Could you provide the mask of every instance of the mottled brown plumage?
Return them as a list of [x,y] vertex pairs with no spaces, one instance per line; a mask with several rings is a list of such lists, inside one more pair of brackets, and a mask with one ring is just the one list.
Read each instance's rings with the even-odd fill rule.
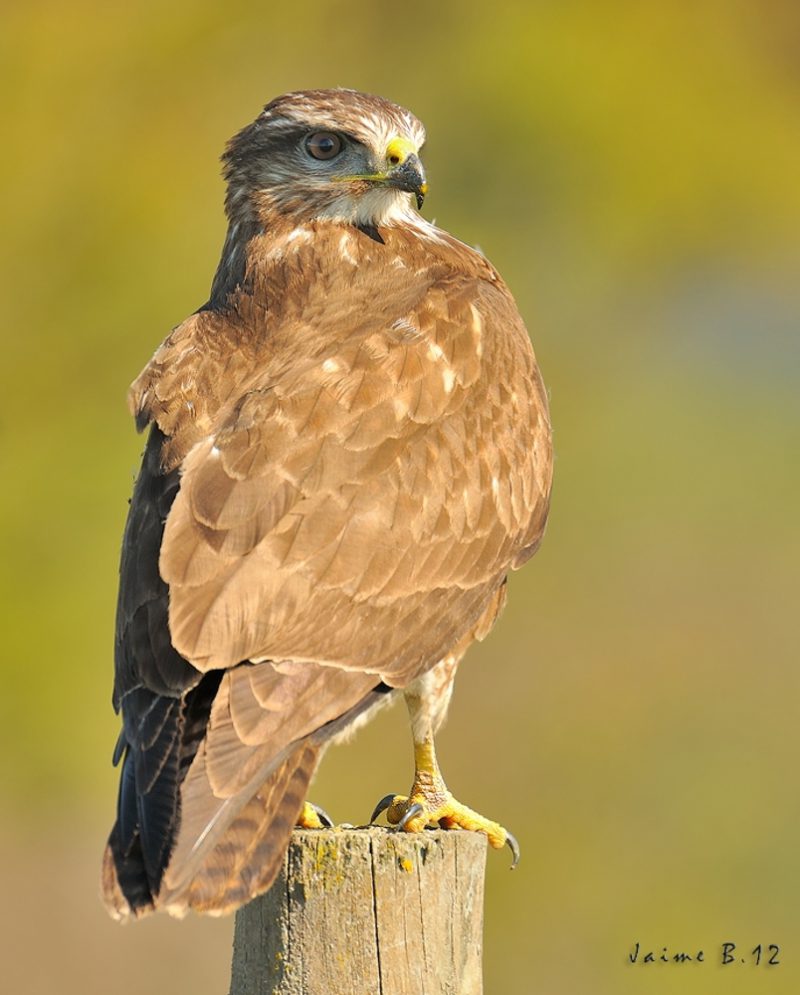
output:
[[[270,886],[321,752],[329,741],[397,689],[439,688],[413,721],[436,728],[443,715],[457,662],[473,639],[487,633],[500,607],[506,574],[529,558],[543,535],[550,487],[551,449],[546,398],[527,335],[508,289],[485,258],[422,220],[413,208],[410,187],[394,188],[387,145],[398,136],[418,150],[425,136],[416,118],[382,99],[343,90],[284,95],[233,140],[225,156],[229,229],[209,304],[175,329],[134,383],[129,397],[138,425],[151,431],[124,538],[117,631],[115,705],[122,710],[124,762],[118,816],[104,861],[104,892],[109,909],[120,917],[152,910],[227,912]],[[348,164],[306,162],[305,136],[324,130],[345,136]],[[423,677],[437,667],[447,677],[432,683]]]

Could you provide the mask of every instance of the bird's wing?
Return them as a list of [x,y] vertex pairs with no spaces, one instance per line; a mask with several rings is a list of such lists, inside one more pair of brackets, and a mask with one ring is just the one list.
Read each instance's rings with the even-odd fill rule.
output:
[[520,552],[536,543],[543,527],[549,487],[547,406],[528,340],[512,302],[504,290],[480,280],[447,278],[433,285],[420,303],[393,323],[344,340],[319,355],[279,369],[270,365],[228,412],[222,424],[192,449],[183,463],[180,490],[168,515],[160,557],[160,572],[170,590],[170,630],[174,646],[201,671],[233,666],[243,660],[311,661],[348,670],[369,670],[391,685],[401,684],[445,653],[470,626]]
[[[496,609],[498,585],[521,552],[536,544],[543,528],[549,489],[549,428],[546,401],[524,328],[506,290],[482,279],[449,278],[434,284],[406,313],[307,356],[257,364],[225,316],[203,312],[177,328],[133,387],[139,423],[155,422],[132,505],[124,546],[117,649],[117,689],[129,748],[122,779],[119,816],[106,858],[105,894],[117,914],[148,909],[153,901],[172,909],[229,907],[266,886],[275,868],[263,855],[295,819],[323,738],[366,708],[384,685],[402,686],[450,650]],[[258,880],[246,855],[255,847],[262,856]]]

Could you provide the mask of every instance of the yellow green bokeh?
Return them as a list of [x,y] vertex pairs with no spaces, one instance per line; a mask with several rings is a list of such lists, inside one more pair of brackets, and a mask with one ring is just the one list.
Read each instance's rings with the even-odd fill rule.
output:
[[[542,551],[512,582],[508,609],[491,638],[471,653],[460,673],[439,756],[455,794],[515,830],[524,858],[512,876],[504,855],[489,854],[485,957],[487,995],[753,994],[800,991],[798,642],[800,439],[800,8],[791,0],[704,0],[402,4],[112,3],[7,2],[0,14],[2,356],[0,360],[0,659],[0,876],[0,990],[36,994],[227,991],[231,921],[154,919],[123,930],[106,919],[97,897],[100,852],[113,815],[117,778],[109,763],[118,725],[110,706],[112,633],[120,536],[141,446],[125,406],[125,390],[167,331],[205,300],[224,233],[218,158],[225,141],[272,97],[288,89],[341,84],[380,93],[412,108],[428,127],[426,215],[487,253],[511,285],[530,329],[551,394],[557,458],[552,520]],[[327,756],[312,796],[341,821],[364,821],[377,798],[410,782],[411,749],[403,710],[397,709]],[[628,966],[625,956],[637,940],[648,947],[708,951],[705,965]],[[780,966],[717,965],[723,943],[781,945]]]

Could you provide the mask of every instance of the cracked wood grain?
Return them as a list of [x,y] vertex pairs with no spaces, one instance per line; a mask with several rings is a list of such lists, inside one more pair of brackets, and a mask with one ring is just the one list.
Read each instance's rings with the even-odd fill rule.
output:
[[395,833],[379,827],[351,830],[295,831],[281,873],[270,890],[236,913],[231,995],[416,995],[482,995],[482,940],[483,896],[486,841],[482,835],[457,831],[429,831],[419,834]]

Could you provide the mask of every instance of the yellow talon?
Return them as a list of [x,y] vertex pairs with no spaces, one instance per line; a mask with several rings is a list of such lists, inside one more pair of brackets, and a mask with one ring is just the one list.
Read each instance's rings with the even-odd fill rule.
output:
[[484,833],[493,848],[510,847],[514,858],[512,866],[516,866],[519,856],[519,848],[515,838],[501,825],[484,817],[456,800],[447,788],[437,764],[432,737],[427,737],[424,741],[415,745],[415,777],[410,796],[395,795],[384,798],[373,814],[373,821],[380,812],[385,810],[388,822],[407,832],[421,832],[428,826],[450,829],[459,828],[469,831]]
[[386,813],[387,821],[407,832],[420,832],[427,826],[449,829],[459,828],[465,830],[485,833],[492,848],[501,848],[507,844],[509,834],[506,829],[499,824],[483,816],[459,802],[448,792],[441,802],[432,806],[430,800],[420,793],[413,792],[411,796],[395,796]]
[[296,826],[303,829],[317,829],[330,828],[333,826],[333,822],[324,810],[308,802],[305,802],[297,821]]

